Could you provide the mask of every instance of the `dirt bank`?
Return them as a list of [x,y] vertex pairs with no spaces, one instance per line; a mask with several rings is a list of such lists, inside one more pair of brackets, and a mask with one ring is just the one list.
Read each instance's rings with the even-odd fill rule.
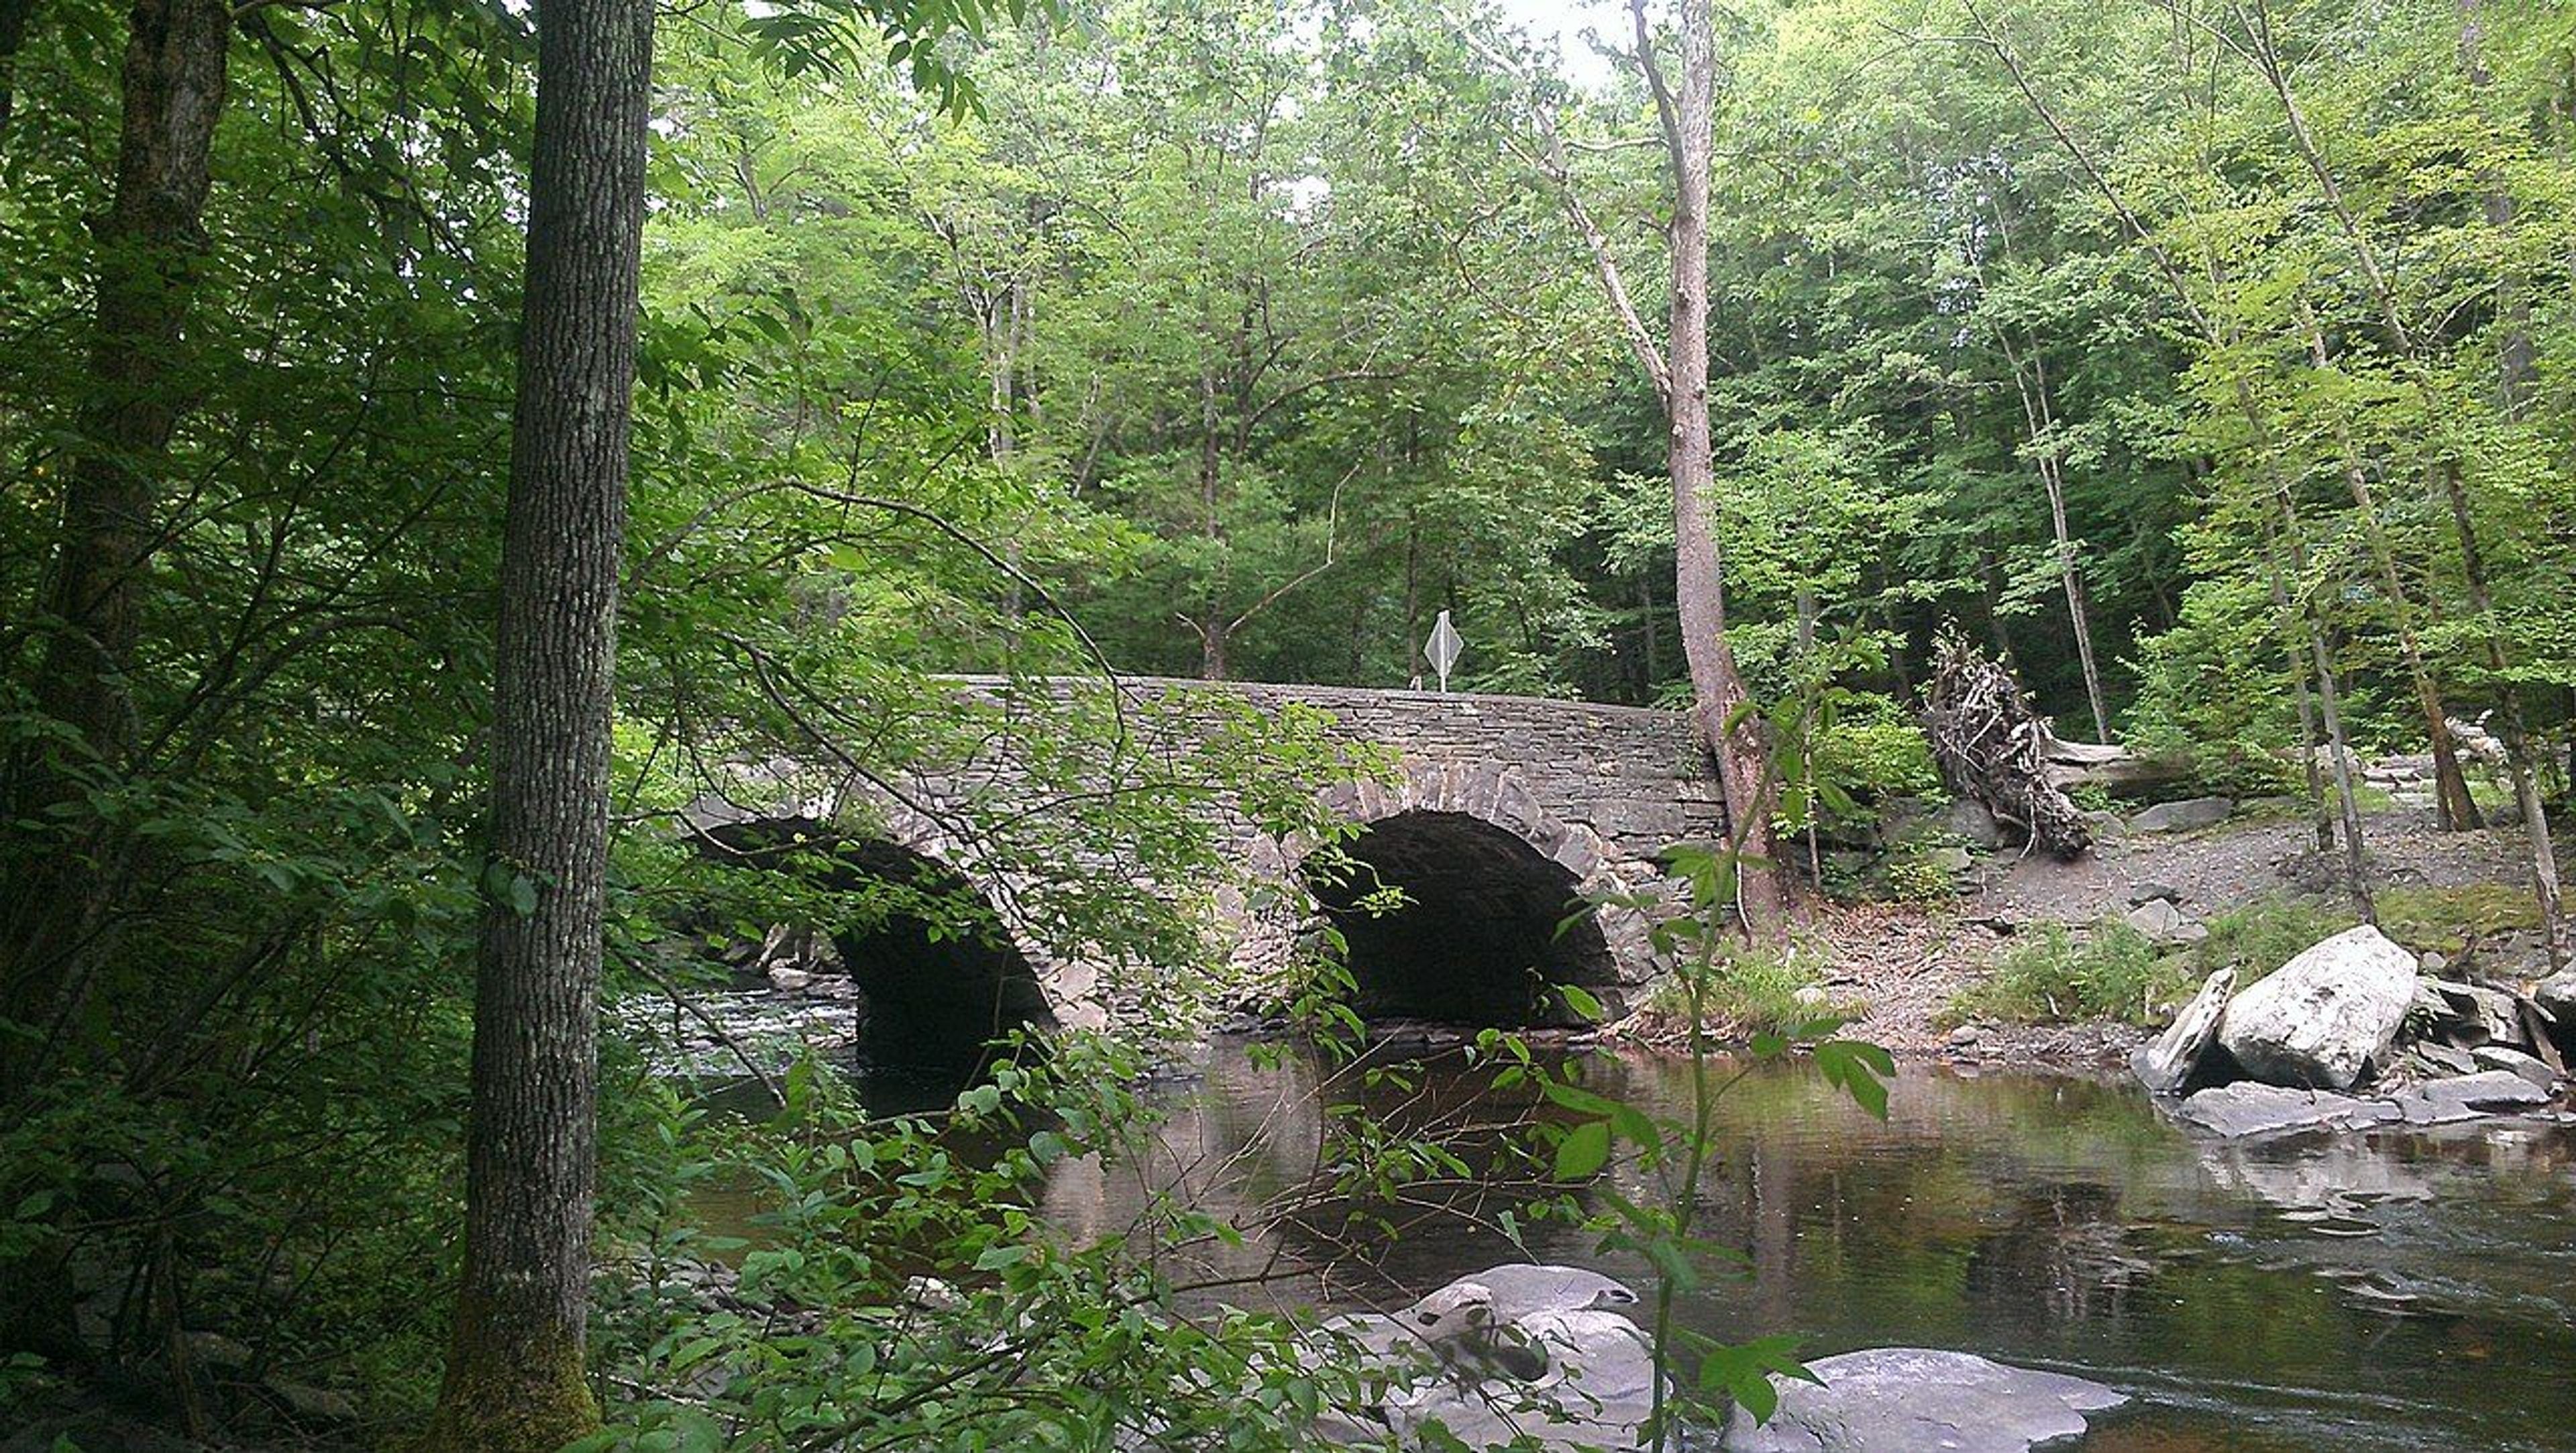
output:
[[[1977,859],[1955,900],[1938,904],[1809,904],[1802,935],[1826,955],[1825,985],[1834,998],[1861,1001],[1867,1009],[1846,1031],[1910,1057],[2090,1070],[2118,1067],[2146,1032],[2117,1023],[2038,1025],[1979,1023],[1952,1029],[1941,1020],[1959,992],[1983,980],[2013,939],[2045,924],[2086,925],[2126,912],[2141,893],[2163,888],[2194,921],[2202,922],[2270,897],[2318,898],[2311,827],[2294,816],[2240,816],[2215,827],[2188,833],[2115,832],[2072,864],[2005,850]],[[2368,814],[2363,825],[2375,881],[2387,887],[2526,886],[2528,848],[2519,827],[2442,834],[2425,808],[2399,807]],[[2495,945],[2494,956],[2507,971],[2539,972],[2534,948],[2517,940]]]

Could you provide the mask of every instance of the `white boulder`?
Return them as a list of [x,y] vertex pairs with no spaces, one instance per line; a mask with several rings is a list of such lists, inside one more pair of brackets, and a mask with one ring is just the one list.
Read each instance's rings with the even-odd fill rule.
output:
[[1822,1385],[1775,1378],[1780,1403],[1768,1424],[1758,1424],[1739,1407],[1729,1414],[1719,1447],[1725,1453],[2016,1453],[2086,1434],[2086,1414],[2120,1406],[2128,1397],[2114,1389],[2063,1374],[2017,1368],[1960,1352],[1887,1347],[1824,1358],[1808,1365]]
[[2234,998],[2221,1019],[2217,1040],[2248,1074],[2269,1084],[2346,1091],[2364,1082],[2387,1063],[2393,1043],[2417,992],[2415,956],[2366,924],[2324,939]]

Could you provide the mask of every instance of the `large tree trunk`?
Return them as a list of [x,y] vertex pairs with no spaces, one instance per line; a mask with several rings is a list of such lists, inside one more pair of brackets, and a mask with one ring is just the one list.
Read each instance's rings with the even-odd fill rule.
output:
[[496,657],[492,841],[478,963],[468,1156],[466,1257],[446,1375],[429,1439],[432,1448],[527,1453],[558,1448],[597,1421],[583,1371],[594,1170],[597,998],[608,835],[608,776],[616,617],[623,542],[648,113],[652,14],[649,0],[544,0],[539,11],[539,84],[527,268]]
[[[1747,862],[1739,876],[1739,902],[1748,927],[1764,929],[1777,920],[1783,901],[1770,816],[1770,775],[1759,727],[1726,635],[1723,565],[1711,518],[1714,475],[1708,356],[1709,189],[1713,147],[1715,66],[1713,24],[1707,0],[1684,0],[1680,7],[1680,73],[1677,94],[1661,109],[1676,192],[1671,227],[1671,289],[1666,401],[1670,422],[1669,472],[1675,512],[1676,588],[1683,648],[1700,725],[1715,757],[1737,851]],[[1639,31],[1639,55],[1662,100],[1663,87],[1645,34],[1643,0],[1631,0]]]
[[[110,209],[96,228],[98,284],[92,397],[64,490],[61,538],[44,602],[49,634],[32,684],[38,711],[72,729],[77,748],[29,748],[9,765],[0,808],[13,821],[52,819],[69,809],[75,823],[83,775],[124,770],[137,737],[129,680],[154,541],[160,485],[187,394],[185,324],[195,286],[214,132],[223,106],[231,9],[219,0],[138,0],[131,13],[116,180]],[[12,1100],[107,951],[127,843],[93,822],[59,837],[17,834],[0,872],[0,1016],[40,1030],[33,1042],[0,1035],[0,1104]]]

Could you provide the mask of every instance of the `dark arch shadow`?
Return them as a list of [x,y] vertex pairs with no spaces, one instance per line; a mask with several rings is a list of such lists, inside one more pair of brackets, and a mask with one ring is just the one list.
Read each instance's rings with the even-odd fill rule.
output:
[[1035,969],[985,897],[961,874],[926,854],[883,839],[846,838],[810,822],[737,823],[707,831],[727,860],[795,874],[845,902],[848,915],[826,929],[841,962],[865,999],[859,1054],[868,1069],[962,1085],[977,1079],[995,1054],[995,1042],[1018,1030],[1049,1030],[1056,1024]]
[[[1560,934],[1559,925],[1582,907],[1575,875],[1508,830],[1464,813],[1415,809],[1373,822],[1344,852],[1350,868],[1312,857],[1301,871],[1310,890],[1346,942],[1357,1010],[1364,1018],[1415,1018],[1482,1026],[1518,1027],[1577,1022],[1555,988],[1574,983],[1605,994],[1616,981],[1614,957],[1597,922],[1587,915]],[[1365,898],[1382,887],[1401,888],[1406,902],[1391,911],[1373,913]]]

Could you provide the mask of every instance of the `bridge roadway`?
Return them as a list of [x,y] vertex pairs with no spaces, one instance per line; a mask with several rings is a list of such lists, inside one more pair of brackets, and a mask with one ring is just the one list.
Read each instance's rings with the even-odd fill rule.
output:
[[[902,882],[966,900],[990,914],[981,932],[963,932],[936,911],[889,911],[873,930],[836,935],[836,954],[870,1001],[869,1056],[926,1063],[960,1055],[1006,1024],[1187,1023],[1248,999],[1284,973],[1321,918],[1341,929],[1363,1013],[1478,1023],[1544,1023],[1560,1002],[1548,987],[1572,982],[1618,1004],[1656,974],[1643,913],[1613,907],[1560,935],[1576,899],[1675,892],[1660,863],[1669,847],[1723,836],[1723,799],[1687,713],[1521,696],[1120,677],[1117,744],[1064,745],[1055,733],[1009,726],[1104,688],[1069,677],[1042,681],[1043,702],[1001,678],[952,678],[952,689],[995,710],[994,721],[943,760],[902,770],[861,768],[856,751],[740,769],[688,808],[687,824],[718,852],[759,852],[790,844],[833,848],[827,876],[852,889]],[[1254,804],[1205,792],[1204,749],[1219,739],[1258,743],[1272,733],[1372,754],[1383,770],[1298,788],[1324,816],[1366,829],[1345,846],[1355,873],[1320,872],[1310,832],[1270,832]],[[1193,911],[1200,973],[1122,966],[1076,945],[1067,895],[1083,893],[1098,912],[1098,868],[1122,868]],[[1219,885],[1161,882],[1097,808],[1109,778],[1124,792],[1166,792],[1212,826],[1234,873]],[[1371,914],[1356,901],[1370,878],[1405,890],[1401,910]]]

